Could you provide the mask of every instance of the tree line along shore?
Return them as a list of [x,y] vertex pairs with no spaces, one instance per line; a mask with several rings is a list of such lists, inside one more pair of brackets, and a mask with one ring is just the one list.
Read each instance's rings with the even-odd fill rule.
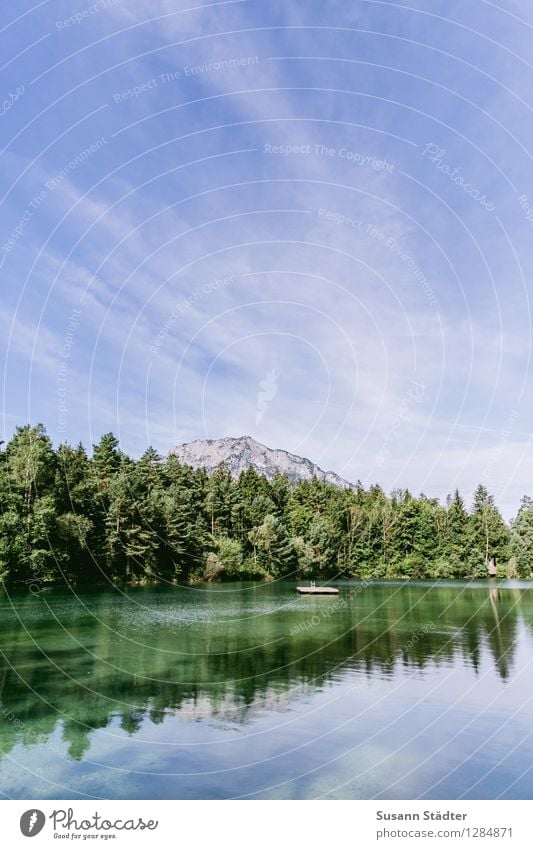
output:
[[524,496],[516,518],[507,525],[487,489],[479,484],[468,507],[457,490],[444,502],[400,488],[387,495],[379,485],[342,489],[316,479],[295,482],[280,474],[270,481],[250,468],[234,480],[223,463],[211,474],[181,464],[172,453],[164,459],[151,447],[136,461],[122,452],[113,433],[104,434],[89,456],[83,446],[62,444],[55,450],[43,425],[19,427],[0,453],[0,579],[6,584],[27,584],[33,589],[54,582],[94,585],[106,583],[165,581],[193,582],[290,577],[300,579],[379,578],[443,579],[487,576],[488,561],[495,559],[498,577],[533,578],[533,499]]

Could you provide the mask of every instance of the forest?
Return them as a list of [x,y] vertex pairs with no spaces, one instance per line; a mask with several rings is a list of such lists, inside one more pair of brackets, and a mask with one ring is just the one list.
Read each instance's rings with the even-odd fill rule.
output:
[[25,584],[34,592],[49,583],[96,585],[107,583],[171,581],[189,583],[229,580],[286,578],[326,580],[348,578],[373,579],[389,578],[438,579],[486,577],[489,558],[496,558],[498,577],[532,578],[533,546],[533,499],[525,495],[515,519],[507,525],[487,489],[480,483],[469,506],[457,490],[444,502],[400,488],[387,495],[379,485],[341,489],[318,480],[293,482],[281,474],[270,481],[250,468],[235,481],[222,463],[211,475],[181,464],[171,453],[164,459],[151,447],[136,461],[125,455],[113,433],[103,435],[89,456],[82,445],[54,447],[43,425],[19,427],[0,453],[0,580],[6,584]]

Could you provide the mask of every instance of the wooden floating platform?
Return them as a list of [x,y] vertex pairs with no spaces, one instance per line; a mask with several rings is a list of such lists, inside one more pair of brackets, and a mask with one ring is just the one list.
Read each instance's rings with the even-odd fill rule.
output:
[[340,593],[338,589],[333,587],[297,587],[297,592],[301,594],[310,594],[331,595]]

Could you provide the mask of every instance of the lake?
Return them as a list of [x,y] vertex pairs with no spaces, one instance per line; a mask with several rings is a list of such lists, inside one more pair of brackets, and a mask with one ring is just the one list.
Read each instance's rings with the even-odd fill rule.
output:
[[533,586],[526,582],[341,582],[339,597],[297,596],[294,582],[186,586],[162,586],[75,592],[53,588],[34,594],[20,590],[0,594],[0,791],[4,798],[104,798],[217,799],[236,798],[529,799],[533,797]]

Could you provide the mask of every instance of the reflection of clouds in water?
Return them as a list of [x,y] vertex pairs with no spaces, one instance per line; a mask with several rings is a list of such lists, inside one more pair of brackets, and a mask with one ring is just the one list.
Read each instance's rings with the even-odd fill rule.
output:
[[[533,648],[533,596],[525,583],[511,582],[489,589],[486,582],[439,585],[396,582],[369,584],[360,593],[340,582],[345,605],[297,597],[292,583],[261,586],[256,607],[250,594],[205,588],[131,588],[125,596],[107,591],[82,594],[75,602],[59,590],[46,590],[46,604],[28,595],[19,596],[16,612],[4,601],[0,639],[4,655],[0,720],[0,781],[16,795],[51,795],[44,776],[68,781],[70,799],[80,793],[121,797],[224,797],[257,791],[306,769],[310,758],[350,760],[319,769],[316,785],[326,791],[353,776],[377,742],[390,763],[416,768],[442,735],[467,734],[448,750],[460,755],[499,728],[502,716],[513,716],[512,729],[516,734],[527,693],[524,682]],[[361,777],[358,791],[379,793],[394,772],[376,768],[370,781]],[[442,729],[417,746],[410,742],[431,721],[437,723],[443,715]],[[166,771],[189,777],[171,777],[165,789],[157,775]],[[15,778],[18,763],[30,769],[26,776]],[[294,779],[302,794],[309,781]],[[401,757],[393,752],[405,743]],[[148,773],[141,782],[136,770]],[[356,760],[348,753],[357,745]],[[420,786],[417,772],[412,787]]]

